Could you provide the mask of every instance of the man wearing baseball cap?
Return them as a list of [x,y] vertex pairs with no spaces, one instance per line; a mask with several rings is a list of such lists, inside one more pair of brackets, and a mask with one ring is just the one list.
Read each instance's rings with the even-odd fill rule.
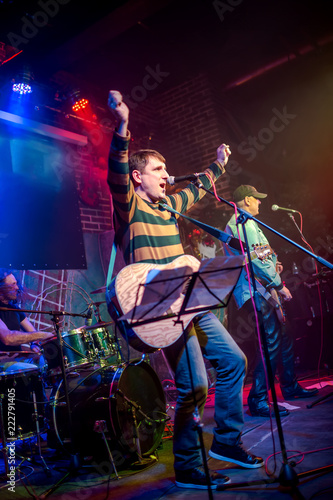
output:
[[[259,293],[259,299],[273,375],[278,371],[280,387],[285,399],[290,399],[310,397],[318,393],[317,389],[308,390],[301,387],[295,378],[293,346],[292,340],[285,327],[283,318],[279,319],[277,308],[272,305],[271,294],[266,292],[275,290],[282,299],[287,301],[292,299],[292,295],[282,282],[280,275],[283,269],[282,264],[277,261],[277,254],[273,253],[263,260],[257,258],[252,260],[254,272],[257,279],[257,289]],[[250,413],[254,416],[268,417],[270,412],[264,367],[259,348],[257,350],[256,361],[253,376],[253,380],[248,399]],[[266,198],[267,194],[258,192],[256,188],[250,185],[241,185],[233,192],[233,199],[237,207],[242,209],[254,217],[258,215],[261,200]],[[240,314],[245,314],[249,323],[249,318],[253,318],[253,308],[250,289],[246,271],[244,267],[233,294],[237,306],[240,310]],[[248,244],[251,249],[253,245],[269,245],[268,241],[258,224],[253,219],[248,219],[245,226]],[[238,237],[235,213],[228,222],[225,231],[233,236]],[[280,416],[285,416],[289,414],[288,410],[279,406]],[[233,254],[237,252],[226,245],[225,249],[227,254]],[[243,227],[239,225],[240,236],[244,243]],[[253,296],[253,288],[251,283],[251,290]]]

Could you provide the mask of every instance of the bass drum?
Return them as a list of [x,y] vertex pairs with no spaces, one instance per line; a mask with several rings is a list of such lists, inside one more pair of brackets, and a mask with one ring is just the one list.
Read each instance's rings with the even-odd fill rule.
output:
[[[102,433],[98,432],[98,428],[105,426],[105,435],[116,466],[121,466],[126,460],[138,455],[138,445],[136,435],[138,436],[140,452],[142,456],[151,454],[160,443],[165,428],[166,416],[166,404],[163,389],[156,373],[146,362],[141,361],[137,363],[133,362],[125,365],[101,367],[95,370],[83,370],[78,373],[69,373],[66,378],[67,382],[72,419],[72,433],[74,448],[81,456],[88,457],[106,456],[107,452]],[[62,380],[54,392],[53,399],[53,427],[59,444],[67,448],[70,436],[67,407],[65,402]]]

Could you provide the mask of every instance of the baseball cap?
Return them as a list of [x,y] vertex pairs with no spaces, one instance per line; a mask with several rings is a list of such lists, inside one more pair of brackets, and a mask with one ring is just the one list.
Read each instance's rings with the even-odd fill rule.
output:
[[234,202],[238,202],[242,200],[247,196],[252,196],[258,199],[265,198],[267,197],[267,194],[261,193],[256,190],[256,188],[250,185],[241,185],[234,191],[233,196],[233,198]]

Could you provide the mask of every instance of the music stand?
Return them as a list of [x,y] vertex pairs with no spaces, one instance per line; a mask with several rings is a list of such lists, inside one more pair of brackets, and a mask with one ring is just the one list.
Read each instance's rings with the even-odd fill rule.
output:
[[[203,439],[202,426],[197,404],[191,367],[185,331],[187,325],[193,317],[200,313],[208,311],[213,308],[226,307],[240,276],[244,263],[244,256],[233,256],[231,257],[218,257],[214,259],[208,259],[201,262],[197,261],[197,270],[193,270],[186,265],[177,268],[177,276],[174,269],[154,269],[149,272],[144,283],[140,284],[137,294],[137,302],[123,315],[119,317],[118,322],[125,322],[135,329],[140,337],[140,327],[165,320],[172,321],[174,325],[181,324],[181,330],[179,336],[183,335],[194,405],[193,419],[195,429],[198,433],[204,469],[207,479],[209,497],[212,498],[210,478]],[[172,344],[176,339],[171,342],[167,332],[171,329],[166,327],[164,336],[159,337],[161,344],[154,347],[158,348],[165,347]]]

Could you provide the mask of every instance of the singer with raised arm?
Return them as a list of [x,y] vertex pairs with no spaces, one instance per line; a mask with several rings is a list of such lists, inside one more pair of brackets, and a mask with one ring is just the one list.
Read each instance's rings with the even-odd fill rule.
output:
[[[178,228],[177,217],[160,205],[161,201],[181,213],[186,212],[205,195],[205,191],[191,183],[179,192],[169,197],[166,193],[168,174],[164,157],[155,150],[140,150],[128,157],[130,134],[128,130],[129,111],[119,92],[110,90],[108,104],[118,123],[110,147],[108,180],[114,208],[116,237],[123,252],[126,264],[145,263],[166,264],[184,254]],[[215,420],[214,439],[209,454],[214,458],[235,463],[246,468],[254,468],[263,466],[263,460],[248,453],[241,445],[241,434],[243,427],[242,391],[246,368],[246,357],[213,313],[208,312],[197,316],[186,329],[185,336],[192,370],[195,396],[200,416],[203,412],[208,390],[208,384],[203,355],[207,358],[216,370],[217,375],[215,399]],[[194,413],[195,407],[183,335],[164,350],[165,355],[174,372],[178,395],[174,424],[174,439],[173,443],[174,465],[177,487],[208,489],[208,479],[202,467],[202,461],[197,432],[194,427]],[[217,159],[200,176],[200,180],[207,189],[222,175],[230,153],[229,147],[223,143],[217,150]],[[211,488],[216,489],[217,485],[226,483],[228,478],[216,472],[211,472]],[[107,302],[111,302],[107,291]]]
[[[298,398],[305,398],[313,396],[317,393],[317,389],[304,389],[297,381],[294,369],[293,341],[285,325],[285,320],[279,299],[288,301],[292,299],[290,291],[282,282],[280,274],[283,270],[282,264],[277,260],[277,255],[274,253],[264,260],[256,259],[252,261],[254,271],[257,281],[257,288],[264,327],[273,375],[278,372],[280,386],[283,396],[286,400]],[[248,398],[248,403],[250,412],[253,416],[270,417],[270,411],[264,366],[259,348],[258,347],[252,385]],[[253,316],[253,307],[251,299],[253,288],[249,283],[245,269],[243,269],[233,295],[237,306],[240,310],[236,319],[231,318],[232,331],[237,339],[237,323],[241,318],[256,331]],[[255,187],[248,185],[241,185],[233,192],[233,199],[237,206],[254,217],[259,214],[259,208],[262,199],[266,198],[267,194],[258,192]],[[249,247],[256,245],[269,245],[269,242],[257,223],[252,219],[248,219],[245,224],[245,228]],[[224,231],[238,238],[236,218],[233,214]],[[290,413],[284,407],[278,406],[280,416],[286,416]],[[226,254],[233,254],[238,253],[230,247],[225,246]],[[244,237],[242,228],[239,224],[240,237],[244,243]],[[272,408],[271,415],[275,416]]]

